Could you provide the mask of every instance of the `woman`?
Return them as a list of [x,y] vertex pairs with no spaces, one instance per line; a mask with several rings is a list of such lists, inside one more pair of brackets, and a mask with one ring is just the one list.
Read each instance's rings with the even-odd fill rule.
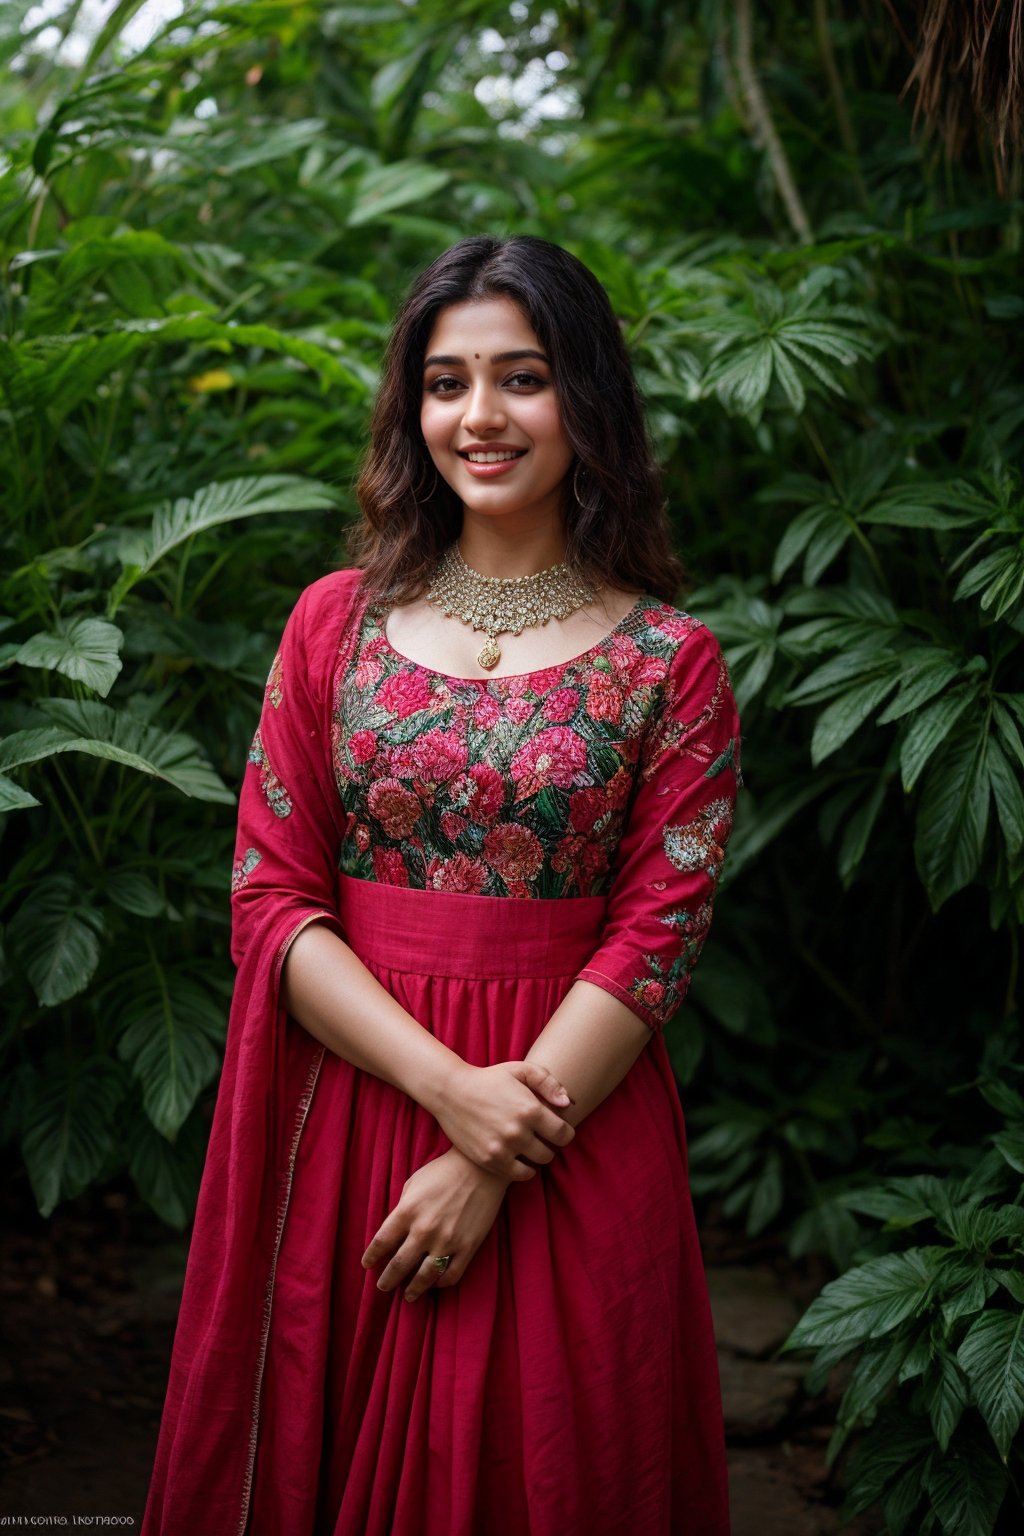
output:
[[363,515],[351,568],[325,576],[301,593],[274,662],[241,796],[232,901],[237,978],[224,1065],[193,1236],[143,1536],[364,1536],[622,1536],[719,1536],[728,1530],[720,1397],[704,1275],[688,1192],[683,1117],[661,1029],[681,1003],[708,928],[739,777],[739,725],[721,649],[704,624],[671,605],[680,581],[630,363],[604,289],[575,257],[541,239],[470,237],[444,253],[415,281],[393,328],[358,493]]

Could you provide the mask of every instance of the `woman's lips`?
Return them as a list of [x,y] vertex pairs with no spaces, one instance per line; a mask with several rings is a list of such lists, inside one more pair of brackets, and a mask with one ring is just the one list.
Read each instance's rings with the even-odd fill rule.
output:
[[460,455],[461,461],[468,472],[476,478],[495,478],[513,469],[526,456],[524,452],[518,457],[492,463],[481,463],[473,462]]

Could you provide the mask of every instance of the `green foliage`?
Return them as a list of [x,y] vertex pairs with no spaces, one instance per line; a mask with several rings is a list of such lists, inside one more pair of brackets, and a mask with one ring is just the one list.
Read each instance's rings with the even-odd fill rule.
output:
[[[833,1264],[837,1274],[794,1335],[817,1352],[818,1379],[838,1360],[854,1361],[832,1455],[854,1437],[845,1471],[851,1509],[880,1508],[890,1532],[990,1532],[1020,1504],[1020,1190],[1024,1159],[1016,1017],[1024,893],[1024,528],[1019,196],[1000,200],[984,144],[960,165],[911,133],[905,58],[888,10],[828,0],[829,46],[795,6],[754,7],[754,60],[813,242],[798,243],[738,65],[735,7],[492,4],[224,5],[195,0],[146,42],[131,41],[132,3],[117,6],[74,64],[62,63],[22,0],[0,14],[0,354],[0,962],[7,1007],[0,1033],[0,1139],[46,1215],[78,1192],[125,1175],[166,1221],[183,1228],[194,1207],[231,988],[227,899],[235,794],[280,627],[300,587],[337,563],[389,320],[410,276],[461,234],[533,232],[568,245],[607,285],[634,360],[682,549],[696,582],[683,600],[723,641],[743,717],[743,790],[708,948],[667,1041],[687,1098],[692,1186],[707,1208]],[[80,7],[71,0],[55,25],[73,30]]]
[[1024,1141],[1024,1096],[1001,1080],[982,1080],[981,1086],[1003,1111],[1004,1124],[979,1158],[974,1148],[946,1150],[947,1170],[892,1178],[881,1184],[850,1189],[843,1205],[884,1225],[871,1247],[886,1244],[889,1250],[865,1258],[827,1285],[794,1329],[784,1347],[817,1351],[808,1376],[819,1385],[838,1362],[854,1355],[828,1454],[832,1462],[855,1429],[865,1430],[848,1468],[848,1514],[882,1503],[890,1531],[993,1532],[1004,1500],[1014,1501],[1024,1467],[1024,1216],[1019,1150]]

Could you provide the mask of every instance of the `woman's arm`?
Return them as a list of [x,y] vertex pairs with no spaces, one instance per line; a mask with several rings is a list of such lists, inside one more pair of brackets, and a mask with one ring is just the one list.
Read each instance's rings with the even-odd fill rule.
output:
[[613,1090],[636,1060],[652,1032],[662,1030],[683,1001],[711,922],[713,904],[740,783],[740,724],[724,658],[712,631],[687,616],[687,630],[667,668],[661,703],[652,718],[638,766],[639,781],[628,824],[621,840],[602,941],[527,1054],[527,1060],[540,1058],[566,1085],[575,1102],[562,1117],[575,1126]]
[[[454,1148],[415,1171],[407,1181],[400,1200],[377,1229],[362,1258],[363,1268],[372,1269],[387,1260],[377,1279],[378,1290],[390,1291],[404,1284],[404,1295],[412,1302],[430,1288],[457,1285],[497,1217],[509,1181],[491,1175]],[[577,1124],[609,1094],[629,1070],[653,1032],[647,1024],[616,998],[585,981],[576,981],[526,1056],[527,1062],[542,1057],[573,1090],[575,1102],[559,1112],[567,1126]],[[448,1269],[440,1278],[432,1257],[449,1252],[453,1255]]]
[[522,1183],[537,1173],[519,1158],[545,1164],[554,1158],[553,1146],[565,1146],[575,1133],[548,1104],[561,1108],[571,1102],[563,1086],[532,1054],[529,1062],[507,1061],[484,1068],[473,1067],[420,1024],[374,977],[349,946],[324,923],[313,921],[300,930],[289,946],[282,971],[281,988],[285,1008],[306,1030],[339,1056],[407,1093],[433,1115],[453,1144],[488,1173]]
[[558,1113],[565,1122],[575,1127],[612,1092],[633,1065],[652,1036],[652,1030],[634,1011],[602,988],[582,979],[575,982],[527,1053],[526,1061],[543,1061],[570,1092],[573,1102]]

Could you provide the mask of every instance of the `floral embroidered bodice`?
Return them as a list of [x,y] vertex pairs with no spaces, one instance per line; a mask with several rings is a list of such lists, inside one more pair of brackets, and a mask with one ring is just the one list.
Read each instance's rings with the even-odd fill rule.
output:
[[[305,590],[289,621],[267,682],[263,711],[252,743],[232,879],[233,900],[241,914],[266,891],[317,892],[303,913],[332,913],[331,881],[346,877],[472,898],[599,898],[604,908],[602,939],[578,977],[611,992],[654,1028],[661,1028],[683,999],[707,933],[741,777],[739,720],[724,657],[713,633],[696,617],[644,596],[614,628],[581,656],[527,674],[469,679],[446,676],[399,654],[386,638],[384,605],[352,602],[358,570],[324,576]],[[452,904],[439,903],[440,944]],[[472,901],[457,918],[472,922]]]
[[339,865],[349,875],[395,884],[512,897],[602,896],[610,886],[614,858],[644,753],[646,729],[662,693],[670,661],[680,643],[700,622],[668,605],[644,598],[601,640],[584,654],[539,671],[496,678],[460,679],[437,673],[399,654],[386,638],[384,611],[370,604],[364,614],[358,642],[338,696],[341,716],[335,754],[336,781],[349,818]]

